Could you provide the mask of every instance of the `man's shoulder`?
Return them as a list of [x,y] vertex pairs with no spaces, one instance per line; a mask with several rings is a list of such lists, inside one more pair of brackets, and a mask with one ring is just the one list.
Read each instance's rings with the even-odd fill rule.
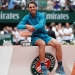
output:
[[45,13],[39,12],[36,13],[40,16],[41,14],[41,16],[44,15],[45,15]]
[[23,17],[27,19],[29,16],[29,14],[28,14]]

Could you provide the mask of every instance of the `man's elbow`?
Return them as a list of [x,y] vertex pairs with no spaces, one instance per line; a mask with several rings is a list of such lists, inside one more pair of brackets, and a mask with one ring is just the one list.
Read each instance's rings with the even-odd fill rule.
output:
[[20,26],[19,25],[15,26],[19,29],[20,29]]

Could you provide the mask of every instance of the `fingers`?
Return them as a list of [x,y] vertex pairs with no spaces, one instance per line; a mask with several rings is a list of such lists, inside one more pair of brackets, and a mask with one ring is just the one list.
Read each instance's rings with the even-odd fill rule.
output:
[[35,29],[36,28],[31,28],[30,30],[32,33]]
[[32,31],[37,30],[32,26],[30,25],[26,25],[26,27],[29,31],[34,32]]

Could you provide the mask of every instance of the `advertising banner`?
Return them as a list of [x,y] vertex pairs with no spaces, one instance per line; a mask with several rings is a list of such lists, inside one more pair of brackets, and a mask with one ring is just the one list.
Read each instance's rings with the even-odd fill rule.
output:
[[[73,16],[75,16],[75,12],[63,11],[55,11],[41,10],[37,10],[45,14],[46,15],[46,19],[47,23],[54,22],[62,22],[60,23],[67,22],[74,22],[75,21],[75,17]],[[27,10],[0,10],[0,23],[17,23],[21,21],[23,17],[29,13],[29,11]]]
[[11,45],[13,41],[13,35],[9,34],[0,34],[0,45],[9,45],[10,44]]

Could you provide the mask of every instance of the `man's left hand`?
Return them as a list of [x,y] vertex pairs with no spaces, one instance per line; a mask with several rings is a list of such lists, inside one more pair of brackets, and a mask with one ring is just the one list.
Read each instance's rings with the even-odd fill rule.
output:
[[29,31],[34,32],[32,31],[37,30],[32,26],[30,25],[26,25],[26,27]]

